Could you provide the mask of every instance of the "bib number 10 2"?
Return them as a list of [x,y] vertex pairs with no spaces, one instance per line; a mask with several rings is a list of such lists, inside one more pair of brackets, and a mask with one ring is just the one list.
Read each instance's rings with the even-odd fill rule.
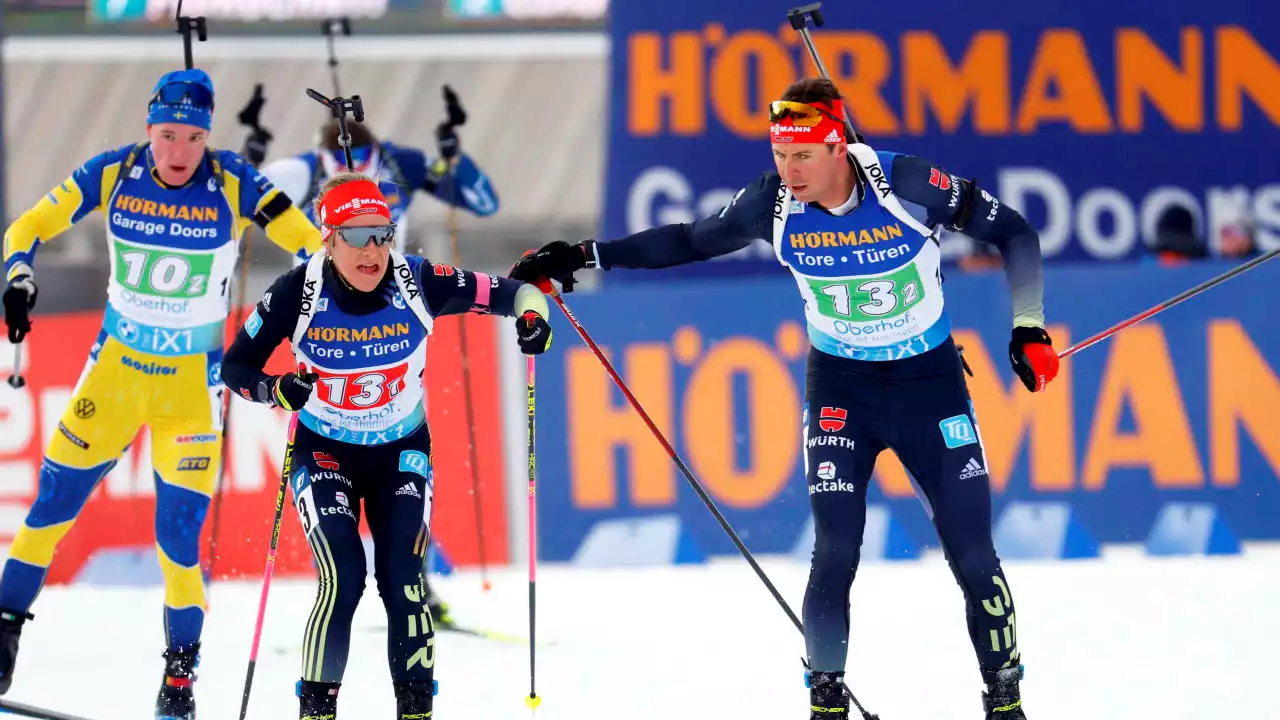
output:
[[899,285],[894,279],[876,279],[874,280],[841,282],[822,285],[816,288],[831,311],[825,314],[854,319],[872,319],[885,317],[905,310],[920,300],[920,283],[914,279]]
[[187,297],[204,295],[209,281],[212,264],[212,256],[207,254],[169,254],[144,249],[123,251],[118,254],[117,282],[147,295],[168,297],[181,296]]

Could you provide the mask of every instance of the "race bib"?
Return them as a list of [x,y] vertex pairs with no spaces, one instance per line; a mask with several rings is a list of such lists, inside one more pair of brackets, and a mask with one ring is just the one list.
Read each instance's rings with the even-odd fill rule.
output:
[[405,380],[409,367],[408,362],[373,371],[362,370],[356,373],[346,374],[322,371],[315,391],[319,399],[327,405],[344,410],[356,411],[380,408],[391,403],[405,388]]
[[871,322],[895,317],[906,312],[924,299],[925,290],[916,263],[910,263],[893,272],[872,278],[829,279],[804,276],[817,302],[817,310],[824,317],[852,322]]
[[113,245],[116,257],[115,281],[123,287],[142,295],[171,298],[186,298],[203,296],[207,293],[214,262],[214,252],[188,252],[172,249],[162,249],[133,244],[117,239]]

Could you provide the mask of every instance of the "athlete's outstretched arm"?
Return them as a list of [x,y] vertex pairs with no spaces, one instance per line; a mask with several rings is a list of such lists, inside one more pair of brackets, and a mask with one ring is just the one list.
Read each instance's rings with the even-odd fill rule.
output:
[[740,250],[759,238],[770,239],[772,232],[771,222],[773,206],[781,181],[776,172],[767,172],[751,184],[739,191],[731,202],[717,214],[688,223],[671,224],[650,229],[608,242],[592,243],[595,256],[592,260],[605,270],[615,267],[658,269],[705,260]]
[[382,143],[383,150],[402,172],[406,183],[411,187],[429,193],[443,202],[465,209],[478,216],[485,217],[495,214],[499,208],[499,199],[491,179],[483,169],[465,152],[460,152],[451,170],[443,157],[432,159],[421,149],[404,147],[391,143]]
[[1017,211],[1004,204],[973,181],[948,172],[917,156],[899,155],[893,160],[891,176],[893,190],[900,198],[923,206],[928,212],[927,224],[940,225],[996,247],[1002,255],[1007,282],[1011,291],[1015,327],[1043,327],[1045,321],[1043,305],[1043,265],[1038,233]]
[[[499,276],[465,270],[424,260],[416,267],[416,277],[423,290],[423,298],[428,310],[433,317],[471,312],[512,317],[520,315],[526,310],[533,309],[545,317],[547,313],[547,306],[541,292],[531,285]],[[541,305],[528,306],[528,298],[534,294],[541,300]]]
[[297,323],[306,268],[304,264],[279,277],[265,293],[236,335],[235,339],[223,358],[222,379],[227,387],[247,400],[290,408],[300,407],[281,402],[274,391],[279,377],[264,373],[263,368],[277,347],[292,335]]
[[416,278],[422,290],[425,304],[433,317],[471,312],[517,317],[517,336],[522,349],[527,354],[537,354],[547,351],[551,341],[551,330],[548,320],[548,305],[542,292],[533,285],[502,277],[469,271],[442,264],[433,264],[424,259],[416,268]]
[[718,213],[689,223],[670,224],[646,230],[608,242],[584,241],[573,245],[560,241],[550,243],[520,259],[512,269],[510,277],[528,282],[549,278],[565,284],[565,292],[572,288],[567,282],[577,270],[585,268],[609,269],[614,268],[659,269],[691,263],[729,254],[746,247],[759,238],[772,238],[772,215],[781,180],[776,172],[767,172],[750,185],[740,190],[729,204]]

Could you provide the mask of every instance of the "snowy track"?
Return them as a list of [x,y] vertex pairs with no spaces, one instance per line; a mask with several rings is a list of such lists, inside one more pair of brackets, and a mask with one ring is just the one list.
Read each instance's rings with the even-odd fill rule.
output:
[[[1023,697],[1031,720],[1274,718],[1274,673],[1280,642],[1280,549],[1266,546],[1239,558],[1153,560],[1123,552],[1102,561],[1005,564],[1017,602],[1018,633],[1027,666]],[[703,567],[587,571],[560,567],[539,568],[538,639],[555,643],[538,649],[539,720],[644,720],[699,717],[803,720],[807,705],[800,662],[803,641],[744,563],[728,558]],[[886,720],[978,720],[980,684],[965,632],[960,593],[940,557],[915,563],[865,565],[855,586],[849,683],[865,705]],[[24,630],[21,660],[8,698],[103,720],[150,718],[161,667],[160,589],[65,587],[47,588],[33,609],[38,618]],[[438,636],[436,717],[446,720],[527,718],[528,648],[452,634]],[[201,719],[237,717],[258,592],[256,581],[213,586],[197,695]],[[311,605],[311,583],[279,580],[273,586],[249,716],[257,720],[295,718],[300,637]],[[383,637],[368,628],[384,623],[375,587],[368,586],[361,607],[340,702],[340,718],[380,720],[394,715]],[[528,633],[524,568],[494,574],[494,591],[482,594],[478,577],[463,572],[435,581],[460,622],[514,634]],[[807,569],[789,561],[762,562],[798,613]]]

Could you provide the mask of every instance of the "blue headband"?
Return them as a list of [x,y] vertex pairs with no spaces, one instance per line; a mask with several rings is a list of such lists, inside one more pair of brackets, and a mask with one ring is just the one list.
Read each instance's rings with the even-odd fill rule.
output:
[[162,123],[175,123],[193,126],[206,130],[211,130],[214,101],[214,93],[212,81],[204,71],[197,69],[168,72],[156,83],[151,100],[148,105],[147,124],[152,125]]

